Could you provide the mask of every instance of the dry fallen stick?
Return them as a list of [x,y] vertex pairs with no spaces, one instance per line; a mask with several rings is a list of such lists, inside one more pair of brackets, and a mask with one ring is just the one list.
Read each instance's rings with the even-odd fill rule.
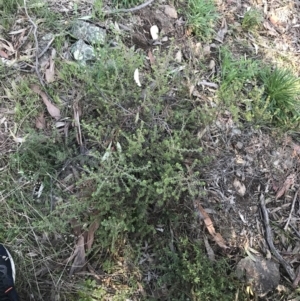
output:
[[154,0],[149,0],[144,3],[135,7],[127,9],[120,9],[104,11],[104,14],[108,15],[110,14],[121,13],[125,13],[132,12],[142,9],[147,6],[151,4]]
[[284,228],[285,232],[286,231],[289,225],[293,211],[294,211],[295,204],[299,190],[300,189],[298,189],[295,194],[292,205],[290,213],[286,224]]
[[260,203],[264,222],[266,235],[266,239],[271,251],[279,262],[283,267],[289,276],[289,277],[293,282],[295,278],[295,273],[292,267],[285,260],[280,254],[275,247],[273,243],[273,237],[271,229],[269,222],[269,218],[267,210],[265,203],[265,199],[263,194],[261,194],[260,199]]

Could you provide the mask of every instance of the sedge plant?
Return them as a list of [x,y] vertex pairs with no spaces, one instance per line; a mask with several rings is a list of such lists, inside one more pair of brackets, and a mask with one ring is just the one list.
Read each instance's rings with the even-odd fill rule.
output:
[[285,125],[297,122],[299,119],[299,100],[298,96],[300,92],[300,79],[293,74],[289,69],[285,69],[275,68],[274,70],[267,68],[261,72],[260,77],[262,81],[264,90],[264,96],[263,100],[264,104],[264,111],[270,114],[273,122],[280,125]]

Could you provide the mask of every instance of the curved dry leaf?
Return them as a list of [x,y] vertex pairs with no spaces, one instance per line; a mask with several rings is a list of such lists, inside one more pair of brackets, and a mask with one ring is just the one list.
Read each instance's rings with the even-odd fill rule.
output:
[[48,98],[46,94],[42,91],[40,89],[37,85],[32,85],[31,87],[32,91],[33,91],[41,96],[42,99],[47,108],[47,110],[51,116],[57,120],[61,117],[59,108],[58,108],[53,104],[52,103]]
[[71,276],[75,273],[80,271],[84,267],[86,263],[85,252],[84,241],[84,237],[81,235],[78,239],[75,249],[74,254],[75,256],[74,261],[71,267],[69,274]]
[[268,34],[272,36],[278,36],[278,34],[276,30],[272,27],[268,21],[267,21],[263,22],[263,24],[264,28],[268,30]]
[[209,260],[211,261],[215,261],[215,255],[213,250],[208,241],[208,240],[206,236],[204,236],[204,240],[205,246]]
[[176,54],[175,57],[175,61],[179,63],[183,62],[182,61],[182,53],[180,49]]
[[216,243],[222,248],[227,249],[229,248],[226,244],[225,240],[223,238],[220,233],[216,233],[213,223],[209,216],[202,206],[198,203],[197,205],[200,212],[204,219],[204,222],[208,231],[212,236]]
[[154,65],[155,63],[155,58],[152,53],[150,49],[148,52],[148,57],[151,65]]
[[221,43],[223,43],[225,35],[226,34],[228,30],[227,23],[225,18],[223,18],[221,27],[219,31],[218,30],[217,35],[215,39],[216,40]]
[[26,254],[28,257],[34,257],[38,256],[38,254],[34,252],[30,252]]
[[220,233],[216,233],[214,237],[213,235],[213,237],[215,241],[220,247],[224,249],[228,249],[229,248],[226,244],[225,240],[223,238]]
[[9,59],[9,56],[6,54],[7,53],[2,50],[0,50],[0,55],[2,58]]
[[82,226],[80,222],[75,218],[74,217],[69,221],[73,234],[76,236],[80,236],[82,232]]
[[99,227],[99,223],[96,221],[95,221],[90,225],[87,235],[87,237],[86,248],[88,252],[91,248],[94,241],[94,236],[95,232]]
[[271,14],[271,16],[269,18],[270,22],[274,25],[277,25],[279,23],[279,19],[275,14]]
[[294,174],[290,174],[287,178],[282,186],[278,191],[276,194],[276,199],[277,199],[284,195],[289,188],[294,184],[296,175],[293,173]]
[[246,191],[246,188],[244,184],[239,181],[240,180],[235,179],[233,183],[233,185],[235,188],[237,192],[240,196],[244,196]]
[[50,68],[46,69],[45,74],[45,78],[47,82],[47,83],[51,83],[54,82],[55,78],[55,64],[54,60],[50,59],[49,67]]
[[45,116],[44,118],[44,113],[42,112],[36,117],[36,121],[35,124],[36,128],[41,129],[45,129],[46,125]]
[[218,87],[218,84],[212,82],[208,82],[205,80],[201,81],[199,81],[198,84],[199,85],[207,86],[213,88],[218,89],[219,85]]

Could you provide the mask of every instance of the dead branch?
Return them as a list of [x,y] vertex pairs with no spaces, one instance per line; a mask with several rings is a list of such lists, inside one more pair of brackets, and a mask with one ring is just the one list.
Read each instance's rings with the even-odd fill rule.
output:
[[289,277],[293,282],[295,278],[295,273],[292,267],[285,260],[280,254],[275,247],[273,243],[273,237],[271,228],[269,222],[269,218],[267,210],[265,203],[265,199],[263,194],[261,194],[260,198],[260,202],[265,228],[265,233],[267,242],[271,250],[271,251],[279,262],[283,267],[289,276]]

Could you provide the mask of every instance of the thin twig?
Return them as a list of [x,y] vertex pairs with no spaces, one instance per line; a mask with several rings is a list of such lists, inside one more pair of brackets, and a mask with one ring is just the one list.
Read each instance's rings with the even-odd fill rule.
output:
[[265,199],[263,195],[264,194],[261,194],[260,199],[260,203],[265,226],[266,238],[268,244],[272,252],[276,258],[283,267],[289,276],[289,277],[293,282],[295,278],[295,273],[293,269],[285,260],[280,254],[275,247],[273,243],[273,237],[271,229],[269,222],[269,218],[267,210],[265,203]]
[[144,3],[135,7],[127,9],[120,9],[104,11],[104,14],[108,15],[112,14],[121,13],[125,13],[132,12],[142,9],[151,4],[154,0],[149,0]]
[[289,225],[293,211],[294,211],[295,204],[299,190],[300,189],[298,189],[295,194],[292,205],[290,213],[286,224],[284,228],[285,232],[286,231]]
[[294,230],[294,231],[298,238],[300,238],[300,232],[292,225],[289,226]]
[[296,276],[294,280],[292,285],[294,289],[295,287],[295,290],[298,286],[298,284],[300,280],[300,268],[299,265],[296,271]]
[[53,37],[48,43],[43,50],[42,50],[40,54],[38,54],[38,59],[42,57],[49,48],[53,41],[54,41],[55,37]]
[[37,26],[30,16],[29,15],[27,9],[26,0],[24,0],[24,5],[25,13],[30,23],[32,24],[33,28],[33,32],[35,43],[36,52],[35,57],[35,70],[39,80],[40,84],[45,88],[45,85],[41,75],[39,71],[39,54],[38,56],[39,49],[39,45],[37,37]]

